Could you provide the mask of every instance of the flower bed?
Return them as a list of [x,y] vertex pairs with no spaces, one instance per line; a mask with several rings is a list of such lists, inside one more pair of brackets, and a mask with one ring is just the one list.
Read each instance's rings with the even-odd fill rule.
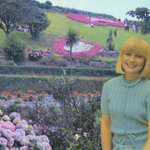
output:
[[20,90],[18,91],[16,91],[13,93],[6,91],[6,90],[1,92],[0,95],[0,100],[6,100],[4,101],[12,100],[16,103],[18,103],[24,101],[43,101],[45,93],[41,92],[42,93],[37,93],[31,89],[24,93],[24,92]]
[[[97,44],[93,44],[93,43],[82,40],[80,40],[80,42],[86,44],[89,49],[89,47],[92,49],[87,50],[83,49],[82,51],[81,47],[79,50],[81,51],[76,52],[72,51],[72,56],[76,57],[81,56],[91,56],[100,54],[102,49],[104,48],[102,47],[101,46]],[[60,40],[56,40],[53,45],[52,48],[52,50],[56,53],[63,55],[70,56],[70,51],[66,48],[65,43],[66,45],[66,40],[64,39],[58,39]]]
[[52,150],[51,146],[49,144],[49,140],[47,136],[45,135],[41,135],[37,136],[34,131],[34,129],[32,125],[28,124],[26,120],[21,119],[21,118],[20,114],[16,112],[12,112],[9,116],[7,115],[3,115],[3,113],[0,109],[0,119],[1,117],[0,126],[0,149],[10,150],[22,150],[33,149]]
[[69,13],[65,16],[68,17],[70,19],[74,20],[78,22],[86,23],[87,24],[91,24],[99,26],[113,26],[120,27],[124,28],[125,26],[126,25],[122,22],[114,19],[101,17],[95,16],[91,16],[91,17],[90,19],[89,15],[85,15],[77,14]]

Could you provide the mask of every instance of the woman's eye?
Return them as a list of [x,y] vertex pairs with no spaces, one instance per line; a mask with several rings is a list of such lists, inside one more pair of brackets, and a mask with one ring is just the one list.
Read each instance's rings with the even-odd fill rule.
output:
[[139,58],[142,58],[142,55],[135,55]]
[[126,53],[126,55],[131,55],[131,53]]

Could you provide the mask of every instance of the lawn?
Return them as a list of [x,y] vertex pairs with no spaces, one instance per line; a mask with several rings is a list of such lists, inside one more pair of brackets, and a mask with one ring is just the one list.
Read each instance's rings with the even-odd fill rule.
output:
[[[61,14],[55,13],[46,12],[46,13],[48,17],[51,21],[51,25],[44,31],[40,39],[38,40],[34,40],[32,39],[30,34],[28,33],[21,32],[17,31],[14,31],[13,34],[14,34],[21,39],[26,42],[28,46],[31,46],[35,48],[40,48],[47,49],[47,48],[51,49],[53,44],[56,39],[65,38],[66,33],[69,27],[72,27],[76,29],[80,34],[80,38],[84,40],[99,44],[100,45],[105,48],[107,47],[106,41],[109,36],[109,32],[110,30],[114,31],[116,27],[110,26],[102,27],[104,26],[96,26],[95,28],[91,28],[84,26],[85,24],[68,19],[65,15]],[[124,31],[124,28],[118,28],[117,26],[118,31],[117,32],[117,38],[113,40],[114,41],[115,49],[115,50],[119,51],[123,44],[126,40],[132,37],[140,37],[147,41],[150,45],[150,40],[149,42],[150,35],[142,35],[139,30],[139,33],[133,33],[131,27],[129,32]],[[0,32],[0,40],[1,42],[4,40],[5,36],[4,32],[1,29]]]

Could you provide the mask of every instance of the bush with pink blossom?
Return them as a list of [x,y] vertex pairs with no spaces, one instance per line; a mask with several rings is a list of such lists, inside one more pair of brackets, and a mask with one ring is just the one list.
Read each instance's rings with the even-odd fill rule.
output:
[[[52,150],[51,146],[49,144],[49,140],[47,136],[45,135],[36,136],[36,134],[34,133],[32,125],[28,125],[27,121],[22,119],[21,118],[20,114],[16,112],[12,112],[9,116],[7,115],[2,116],[0,123],[0,149],[11,150],[25,150],[29,149],[46,150]],[[13,121],[16,120],[18,121]]]
[[32,49],[27,49],[28,52],[27,53],[28,60],[37,61],[41,59],[42,58],[44,58],[48,56],[50,54],[47,54],[47,50],[42,50],[41,48],[37,49],[34,49],[30,48]]

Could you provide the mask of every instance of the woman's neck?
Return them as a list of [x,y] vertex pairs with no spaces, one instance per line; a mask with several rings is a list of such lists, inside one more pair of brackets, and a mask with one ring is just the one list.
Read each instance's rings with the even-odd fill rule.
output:
[[139,74],[126,74],[125,72],[124,78],[129,81],[131,81],[135,80],[139,78]]

